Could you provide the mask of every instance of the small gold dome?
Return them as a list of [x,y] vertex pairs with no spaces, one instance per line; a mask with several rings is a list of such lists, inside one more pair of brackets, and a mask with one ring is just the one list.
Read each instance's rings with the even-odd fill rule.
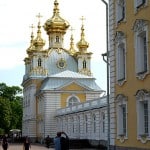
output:
[[41,36],[41,32],[40,28],[41,28],[40,22],[38,22],[38,27],[37,36],[33,42],[33,45],[36,47],[41,46],[42,48],[45,44],[45,40],[43,40]]
[[84,26],[82,24],[81,31],[81,38],[79,42],[77,44],[78,49],[79,47],[79,51],[83,50],[86,51],[89,46],[89,43],[86,41],[85,40],[84,35],[85,37],[84,32]]

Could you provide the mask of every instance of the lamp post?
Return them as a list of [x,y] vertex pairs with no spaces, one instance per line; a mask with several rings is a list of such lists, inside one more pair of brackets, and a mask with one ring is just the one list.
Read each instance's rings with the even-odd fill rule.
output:
[[[108,3],[104,0],[100,0],[105,4],[106,8],[106,53],[102,54],[103,58],[103,59],[106,63],[107,67],[107,114],[108,124],[107,139],[107,150],[110,150],[110,109],[109,94],[109,58],[108,43],[109,39],[107,38],[109,37],[108,34]],[[105,58],[106,56],[106,60]]]

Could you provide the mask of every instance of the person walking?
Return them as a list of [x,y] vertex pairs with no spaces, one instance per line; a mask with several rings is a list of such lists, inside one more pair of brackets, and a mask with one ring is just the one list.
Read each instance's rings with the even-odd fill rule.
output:
[[55,150],[69,150],[69,138],[65,132],[57,132],[57,135],[54,139],[54,146]]
[[7,137],[5,135],[2,140],[2,146],[3,150],[7,150],[8,148],[8,144]]
[[50,135],[48,135],[45,140],[46,146],[48,148],[50,148],[51,140],[52,139],[48,136]]
[[28,137],[25,137],[24,143],[23,146],[23,150],[27,150],[31,149],[31,145],[30,141]]

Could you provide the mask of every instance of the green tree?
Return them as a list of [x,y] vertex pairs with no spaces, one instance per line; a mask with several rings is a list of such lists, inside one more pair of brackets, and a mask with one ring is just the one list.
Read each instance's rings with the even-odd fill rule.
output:
[[0,97],[0,117],[1,123],[0,124],[0,128],[7,132],[9,129],[11,123],[11,119],[12,113],[11,108],[10,101],[4,98]]
[[10,124],[11,129],[21,129],[22,127],[22,102],[19,98],[19,100],[17,99],[12,101],[11,102],[12,115],[11,118],[11,126]]
[[0,95],[1,97],[9,99],[11,101],[18,99],[20,99],[20,95],[22,94],[22,89],[20,87],[16,86],[8,87],[10,86],[8,86],[4,83],[0,83]]
[[21,129],[22,125],[22,93],[22,89],[20,87],[16,86],[8,86],[4,83],[0,83],[0,118],[2,123],[0,124],[0,128],[7,132],[11,129]]

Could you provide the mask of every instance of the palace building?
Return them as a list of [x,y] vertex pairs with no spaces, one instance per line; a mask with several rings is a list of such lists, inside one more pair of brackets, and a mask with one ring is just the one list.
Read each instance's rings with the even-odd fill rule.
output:
[[109,0],[109,41],[110,47],[109,51],[110,69],[110,91],[111,89],[110,98],[111,106],[112,106],[110,110],[111,114],[111,123],[115,122],[111,126],[111,134],[115,141],[115,146],[117,150],[146,150],[150,149],[150,41],[150,0]]
[[[34,141],[43,141],[46,136],[55,137],[57,131],[64,130],[68,134],[70,138],[79,138],[84,139],[90,136],[92,130],[93,136],[96,135],[96,139],[100,138],[106,140],[105,134],[107,126],[105,122],[107,117],[106,112],[106,98],[101,96],[106,92],[103,90],[96,84],[95,79],[92,75],[91,65],[91,61],[92,53],[88,51],[89,43],[85,40],[84,25],[82,22],[81,29],[81,38],[77,44],[77,51],[74,47],[73,35],[71,35],[70,42],[70,48],[68,49],[64,48],[64,37],[66,32],[70,25],[68,21],[64,19],[60,16],[59,8],[59,4],[57,0],[55,0],[54,5],[52,17],[51,17],[45,22],[44,26],[42,25],[48,36],[48,46],[49,47],[45,48],[45,41],[42,37],[42,32],[40,19],[37,28],[37,33],[35,37],[33,31],[31,34],[31,41],[29,46],[26,51],[27,56],[24,60],[25,64],[25,72],[22,83],[23,89],[23,111],[22,134],[24,136],[28,136]],[[60,123],[62,114],[67,114],[68,112],[68,116],[63,118],[64,122],[66,118],[65,127]],[[74,117],[73,117],[71,112],[76,112],[80,113]],[[99,133],[95,130],[99,128],[103,127]],[[101,120],[101,125],[99,127],[99,120]],[[93,119],[93,124],[89,121]],[[81,124],[77,123],[76,120],[78,120]],[[72,122],[76,122],[76,127],[73,123]],[[99,108],[103,108],[100,111]],[[102,132],[102,135],[98,135]],[[38,17],[40,18],[40,14]]]

